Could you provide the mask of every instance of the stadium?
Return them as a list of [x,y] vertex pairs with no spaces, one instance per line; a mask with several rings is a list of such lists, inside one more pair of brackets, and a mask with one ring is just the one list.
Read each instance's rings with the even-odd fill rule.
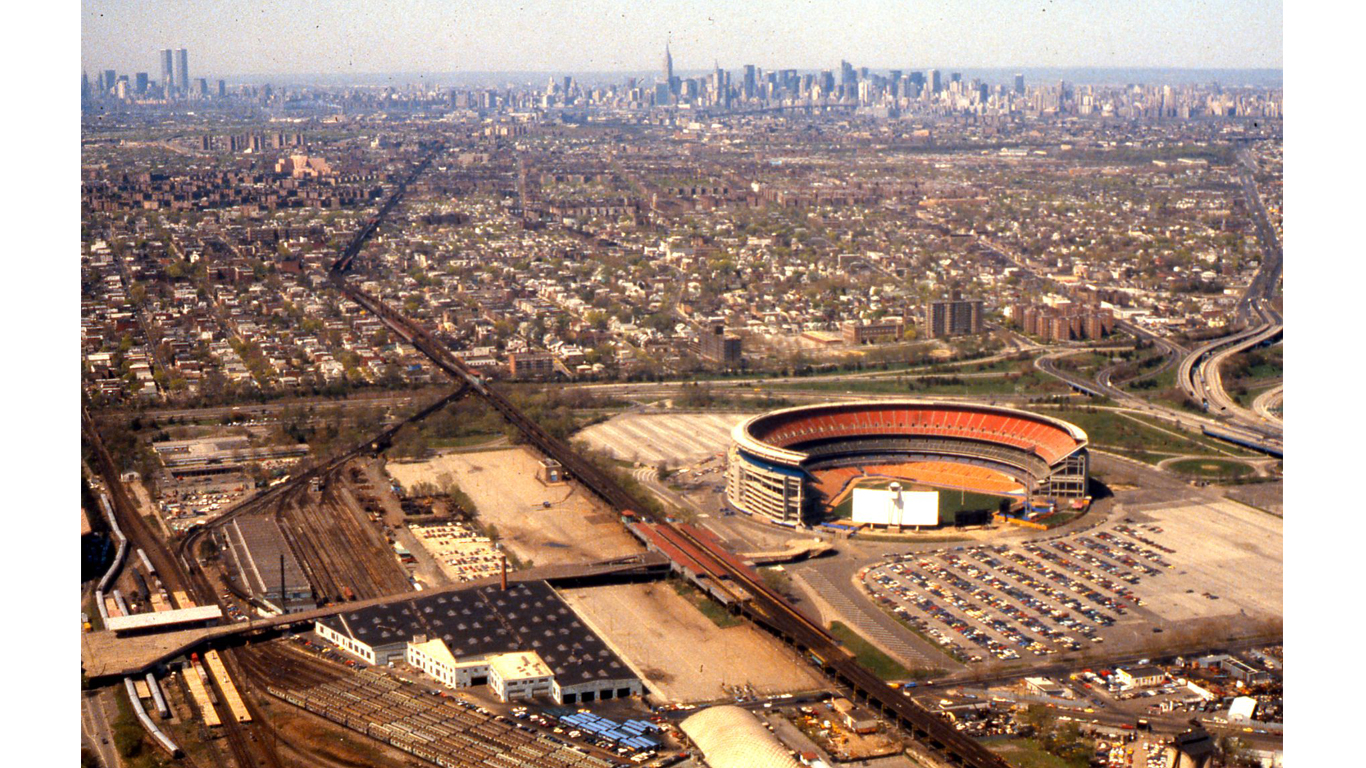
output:
[[1061,420],[999,406],[907,400],[835,403],[789,408],[752,417],[734,427],[727,465],[726,498],[731,508],[789,526],[804,524],[826,517],[859,484],[878,479],[906,482],[916,486],[967,491],[1024,499],[1031,497],[1077,498],[1086,495],[1089,469],[1086,432]]

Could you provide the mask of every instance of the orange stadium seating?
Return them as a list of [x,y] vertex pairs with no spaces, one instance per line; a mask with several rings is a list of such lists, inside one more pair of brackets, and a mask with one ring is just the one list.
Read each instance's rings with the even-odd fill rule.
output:
[[811,441],[845,437],[889,435],[920,435],[984,441],[1005,445],[1031,452],[1052,464],[1077,449],[1078,443],[1067,430],[1042,420],[951,405],[939,406],[874,407],[860,405],[834,408],[817,413],[801,412],[780,415],[754,423],[752,434],[756,439],[783,448],[792,448]]

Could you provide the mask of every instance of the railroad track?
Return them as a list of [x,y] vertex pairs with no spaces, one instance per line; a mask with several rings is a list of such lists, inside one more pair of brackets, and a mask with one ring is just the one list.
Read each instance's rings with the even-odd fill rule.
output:
[[[82,428],[92,452],[96,468],[103,478],[122,529],[133,544],[141,548],[153,563],[167,591],[182,590],[195,596],[198,604],[213,604],[217,602],[214,592],[205,578],[195,579],[182,570],[180,561],[175,557],[138,512],[132,503],[87,406],[82,409]],[[281,768],[277,755],[264,744],[257,742],[254,750],[250,735],[221,706],[224,735],[235,762],[241,768],[260,766],[267,768]]]
[[360,443],[336,458],[310,469],[237,504],[209,523],[193,530],[182,539],[176,550],[176,554],[187,566],[196,561],[192,558],[193,546],[208,532],[224,525],[236,517],[266,508],[280,498],[298,489],[316,477],[321,477],[337,469],[350,460],[368,453],[377,453],[388,447],[399,430],[405,426],[419,422],[442,408],[467,394],[469,386],[462,384],[450,393],[434,402],[413,415],[387,428],[374,437]]

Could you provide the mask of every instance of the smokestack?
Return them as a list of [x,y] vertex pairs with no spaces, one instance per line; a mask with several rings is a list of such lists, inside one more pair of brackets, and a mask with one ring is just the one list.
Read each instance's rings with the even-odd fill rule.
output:
[[501,590],[506,591],[508,587],[507,580],[507,560],[506,555],[503,555],[501,559]]

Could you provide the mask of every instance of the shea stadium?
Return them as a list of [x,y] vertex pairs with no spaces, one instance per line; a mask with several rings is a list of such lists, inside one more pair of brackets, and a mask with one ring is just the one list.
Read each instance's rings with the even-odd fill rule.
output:
[[1026,500],[1039,497],[1075,499],[1087,494],[1089,464],[1086,432],[1061,420],[1006,407],[908,400],[835,403],[787,408],[751,418],[734,427],[728,458],[726,496],[730,508],[792,527],[831,516],[832,510],[852,493],[854,486],[893,481],[914,487],[944,489]]

